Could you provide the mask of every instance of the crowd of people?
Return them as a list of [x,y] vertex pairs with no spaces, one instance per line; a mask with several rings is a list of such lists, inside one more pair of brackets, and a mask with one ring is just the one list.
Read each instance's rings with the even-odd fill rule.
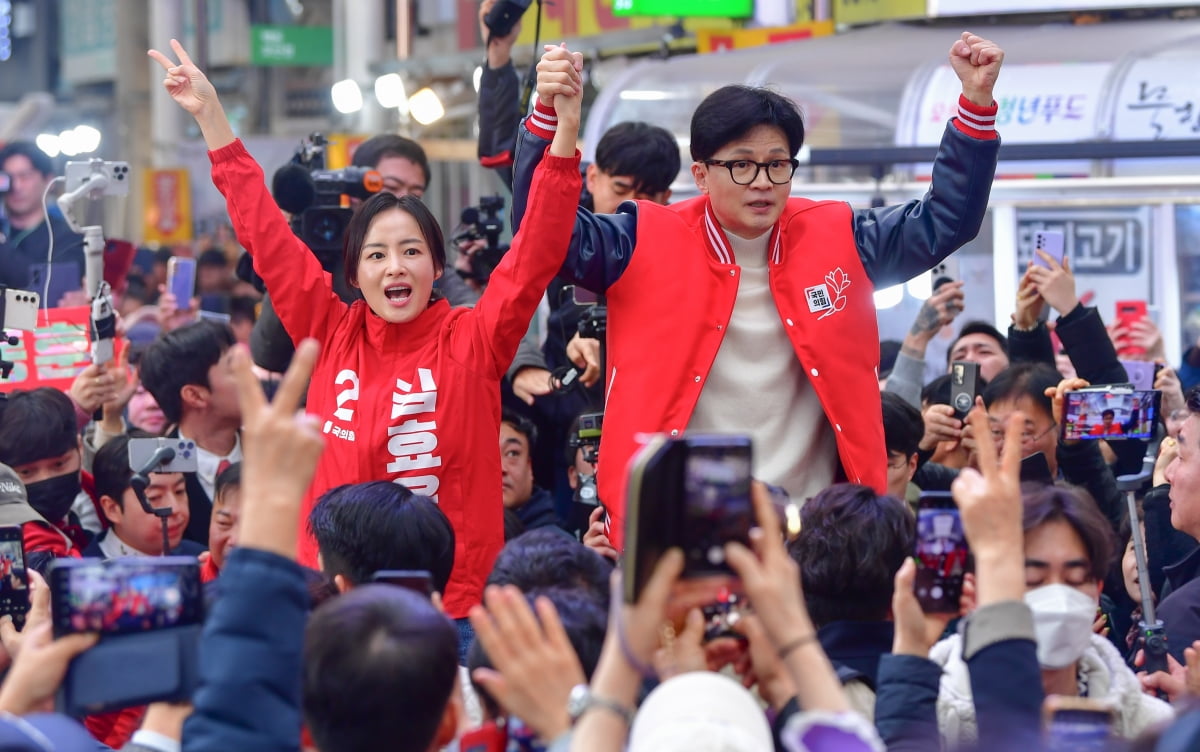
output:
[[[1007,334],[983,320],[959,324],[942,376],[926,384],[926,345],[965,308],[962,282],[940,280],[903,341],[879,347],[872,291],[926,271],[978,234],[987,206],[999,148],[993,91],[1005,53],[992,41],[964,32],[948,52],[963,93],[942,138],[927,194],[900,206],[863,209],[791,196],[805,125],[797,105],[770,89],[728,85],[706,96],[692,117],[690,170],[701,195],[672,204],[669,185],[682,167],[672,134],[645,122],[615,125],[580,171],[581,54],[549,45],[538,64],[533,112],[521,119],[510,52],[518,31],[494,38],[485,28],[489,56],[481,91],[481,159],[513,182],[513,245],[486,278],[467,273],[476,245],[454,250],[422,200],[430,165],[417,143],[389,134],[366,141],[353,159],[382,173],[384,190],[356,203],[340,255],[309,253],[273,200],[262,170],[235,135],[213,86],[179,43],[148,53],[163,68],[165,92],[199,124],[236,239],[262,288],[234,281],[225,249],[200,253],[197,300],[179,301],[165,286],[166,257],[157,256],[119,292],[127,344],[120,359],[83,369],[69,389],[14,390],[0,412],[0,526],[20,527],[29,586],[29,613],[0,620],[7,673],[0,688],[0,745],[17,749],[424,751],[446,750],[891,750],[1192,749],[1200,744],[1200,440],[1196,347],[1178,370],[1170,366],[1153,322],[1110,326],[1078,297],[1070,263],[1044,256],[1023,274]],[[167,556],[195,564],[209,603],[191,701],[154,702],[70,720],[48,712],[71,662],[97,644],[89,629],[128,600],[138,623],[150,622],[139,590],[59,599],[45,579],[61,559]],[[627,465],[647,434],[745,434],[753,439],[753,530],[714,554],[736,573],[742,591],[718,613],[677,599],[685,555],[668,549],[634,598],[622,554],[640,533],[627,518]],[[1161,422],[1144,405],[1065,415],[1071,392],[1130,380],[1118,350],[1155,362]],[[7,205],[21,244],[57,229],[21,207],[51,176],[39,155],[10,144],[0,166],[19,177]],[[162,437],[194,450],[195,472],[138,472],[129,459],[137,442]],[[945,614],[926,607],[920,569],[943,560],[966,572]],[[937,494],[948,517],[937,538],[963,537],[970,548],[918,553],[922,499]],[[0,270],[15,288],[28,283],[28,253],[3,246]],[[965,364],[978,365],[978,388],[966,410],[952,396]],[[1144,604],[1157,610],[1169,653],[1162,659]],[[60,629],[62,603],[94,616]],[[574,303],[572,285],[602,296],[594,308]],[[544,295],[552,312],[547,327],[530,326]],[[179,613],[173,590],[154,595]]]

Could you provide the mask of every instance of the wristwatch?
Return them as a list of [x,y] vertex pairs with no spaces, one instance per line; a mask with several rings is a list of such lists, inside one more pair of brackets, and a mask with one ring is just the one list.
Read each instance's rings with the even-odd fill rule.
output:
[[632,724],[634,713],[633,709],[627,707],[616,701],[593,694],[588,684],[579,684],[572,688],[568,698],[567,711],[573,725],[589,710],[595,708],[601,708],[609,711],[617,715],[628,725]]

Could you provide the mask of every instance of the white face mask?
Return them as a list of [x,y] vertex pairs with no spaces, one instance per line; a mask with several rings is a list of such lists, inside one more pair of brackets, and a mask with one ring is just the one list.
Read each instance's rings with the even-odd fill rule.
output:
[[1028,591],[1023,599],[1032,611],[1037,645],[1037,655],[1039,663],[1043,668],[1063,668],[1077,661],[1089,644],[1098,605],[1093,598],[1072,587],[1061,584],[1050,584]]

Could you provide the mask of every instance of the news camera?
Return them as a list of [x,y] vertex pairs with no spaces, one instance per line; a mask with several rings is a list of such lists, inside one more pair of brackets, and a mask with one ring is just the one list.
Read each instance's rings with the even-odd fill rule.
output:
[[326,170],[326,149],[328,142],[323,134],[315,132],[301,142],[290,162],[275,173],[272,183],[272,193],[278,205],[291,215],[291,229],[320,258],[339,252],[342,248],[342,239],[353,210],[342,205],[342,196],[363,199],[368,198],[382,189],[382,179],[378,172],[365,167],[348,167],[337,170]]
[[466,279],[473,280],[481,285],[486,284],[491,274],[509,248],[507,244],[500,244],[500,237],[504,228],[503,216],[505,201],[501,195],[481,197],[479,206],[473,206],[463,209],[461,216],[462,228],[451,239],[457,245],[478,240],[486,240],[486,247],[469,255],[470,271],[458,270],[459,275]]

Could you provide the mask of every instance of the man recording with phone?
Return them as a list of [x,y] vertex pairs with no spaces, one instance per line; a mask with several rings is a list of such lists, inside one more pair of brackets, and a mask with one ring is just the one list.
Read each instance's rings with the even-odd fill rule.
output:
[[[0,172],[7,174],[8,190],[3,195],[3,215],[0,219],[0,285],[21,289],[41,288],[30,277],[37,265],[53,264],[54,273],[71,282],[66,290],[80,289],[85,267],[82,236],[73,231],[52,199],[43,206],[43,198],[54,176],[53,161],[37,145],[27,141],[12,141],[0,150]],[[43,306],[52,307],[59,302],[43,300]],[[51,237],[53,241],[53,257],[48,259]]]

